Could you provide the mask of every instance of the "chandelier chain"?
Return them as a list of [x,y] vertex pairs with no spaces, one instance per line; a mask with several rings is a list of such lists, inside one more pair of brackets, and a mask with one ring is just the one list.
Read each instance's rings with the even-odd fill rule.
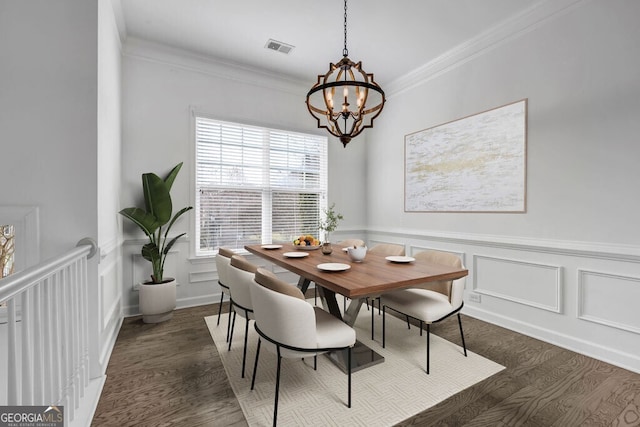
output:
[[345,0],[344,3],[344,43],[343,56],[347,57],[348,55],[347,42],[347,0]]

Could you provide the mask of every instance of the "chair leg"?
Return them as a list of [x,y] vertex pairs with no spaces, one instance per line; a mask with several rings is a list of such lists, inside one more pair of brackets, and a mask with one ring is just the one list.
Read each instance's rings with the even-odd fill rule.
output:
[[274,413],[273,420],[273,427],[276,427],[277,423],[278,398],[279,396],[279,387],[281,367],[281,362],[280,349],[278,346],[277,363],[277,364],[276,387],[275,392]]
[[257,345],[256,354],[254,365],[254,368],[252,377],[251,390],[255,389],[254,388],[256,375],[260,350],[261,344],[261,340],[259,337]]
[[465,343],[462,325],[461,320],[460,313],[457,314],[462,341],[464,352],[465,357],[467,357],[466,345]]
[[371,339],[373,342],[374,338],[374,312],[372,308],[371,313]]
[[241,378],[244,378],[246,361],[247,347],[248,334],[249,328],[249,324],[248,313],[245,312],[246,316],[245,332],[244,341],[243,358],[242,369]]
[[410,331],[410,325],[409,316],[407,315],[405,315],[406,319],[407,326]]
[[383,316],[382,323],[382,347],[385,348],[386,338],[386,305],[383,309],[382,318]]
[[351,363],[352,349],[350,346],[348,349],[348,408],[351,408],[351,376],[352,370]]
[[317,355],[314,355],[314,371],[318,370],[317,369]]
[[367,311],[369,311],[369,299],[370,298],[366,297],[366,301]]
[[429,374],[430,348],[430,325],[431,324],[427,323],[426,334],[426,373]]
[[219,326],[220,322],[221,313],[223,300],[224,296],[224,292],[221,292],[221,296],[219,306],[218,317],[217,322],[217,326]]
[[227,335],[226,339],[228,343],[230,340],[231,321],[232,311],[233,311],[231,306],[230,304],[229,311],[228,320],[227,331]]
[[232,350],[231,349],[231,346],[233,335],[235,324],[236,317],[236,313],[234,309],[233,316],[233,322],[231,328],[228,344],[228,351]]
[[424,323],[421,319],[420,322],[420,336],[424,335],[423,334],[423,323]]

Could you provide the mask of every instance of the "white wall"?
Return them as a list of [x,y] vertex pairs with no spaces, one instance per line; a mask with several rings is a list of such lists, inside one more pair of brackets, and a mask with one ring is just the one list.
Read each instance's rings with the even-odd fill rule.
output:
[[[542,22],[536,22],[516,35],[497,41],[479,54],[475,52],[410,87],[397,86],[381,119],[384,124],[368,134],[368,202],[370,241],[405,241],[409,252],[426,248],[442,248],[462,255],[471,271],[466,289],[483,293],[480,304],[467,301],[467,313],[640,371],[640,318],[633,313],[640,294],[640,228],[635,226],[640,205],[636,188],[640,178],[640,169],[635,165],[640,156],[637,136],[640,132],[640,51],[639,2],[621,0],[612,2],[582,2]],[[528,97],[527,212],[523,214],[409,213],[403,212],[404,135],[508,103]]]
[[115,343],[122,319],[122,255],[120,250],[122,241],[122,222],[117,213],[120,209],[121,167],[121,41],[111,0],[99,0],[98,39],[98,92],[97,113],[98,121],[97,144],[97,205],[98,245],[100,249],[99,280],[94,296],[98,314],[94,319],[94,330],[99,331],[99,358],[102,369],[106,369],[110,353]]
[[97,238],[96,168],[97,164],[96,136],[97,122],[96,108],[97,98],[97,1],[62,1],[50,2],[45,0],[24,2],[3,1],[0,5],[0,80],[2,84],[0,96],[0,155],[2,159],[0,170],[1,205],[39,206],[40,244],[41,259],[50,258],[74,246],[83,237]]
[[[141,204],[141,173],[152,171],[162,175],[181,160],[185,163],[172,189],[174,208],[194,204],[192,177],[194,171],[191,109],[219,119],[324,135],[324,131],[318,130],[304,103],[305,96],[313,81],[306,85],[243,69],[230,67],[181,52],[129,38],[126,43],[123,68],[123,170],[122,207]],[[337,210],[346,216],[339,229],[345,232],[352,231],[362,233],[366,223],[365,190],[365,140],[359,138],[351,142],[346,150],[332,137],[329,146],[329,202],[335,202]],[[178,307],[218,301],[219,295],[214,259],[192,260],[191,240],[183,239],[174,248],[167,261],[167,273],[178,278]],[[138,255],[145,238],[128,222],[124,227],[127,238],[124,245],[123,291],[125,311],[130,314],[137,313],[138,297],[133,285],[146,279],[150,273],[150,265]],[[171,233],[193,232],[193,214],[189,220],[181,219],[174,227]]]
[[[6,1],[0,2],[0,142],[0,212],[24,212],[23,226],[37,229],[23,231],[34,237],[33,250],[39,255],[29,259],[41,260],[57,256],[74,247],[81,238],[90,237],[99,244],[103,257],[94,257],[88,261],[89,310],[93,314],[89,328],[91,385],[85,392],[74,420],[79,426],[88,424],[98,399],[108,354],[114,341],[122,315],[118,307],[119,275],[110,273],[112,266],[118,264],[117,244],[118,228],[114,213],[118,207],[120,123],[119,47],[110,0]],[[116,310],[106,312],[105,308],[116,306]]]

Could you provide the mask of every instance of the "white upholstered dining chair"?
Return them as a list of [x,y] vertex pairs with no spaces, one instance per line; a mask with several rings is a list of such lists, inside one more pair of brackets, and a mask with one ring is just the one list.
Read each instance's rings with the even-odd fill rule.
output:
[[356,247],[364,246],[365,244],[364,240],[353,238],[349,238],[351,239],[346,239],[336,243],[337,246],[341,248],[357,246]]
[[[218,283],[221,289],[221,294],[218,313],[217,325],[220,324],[222,305],[225,293],[229,294],[229,288],[227,284],[228,280],[228,274],[227,272],[229,268],[231,257],[235,254],[231,249],[220,247],[215,258],[217,274],[218,274]],[[227,341],[229,341],[230,324],[231,316],[231,310],[229,310],[229,322],[227,326]]]
[[261,303],[254,305],[255,328],[260,337],[257,346],[251,389],[254,389],[261,344],[263,340],[266,349],[277,356],[277,363],[273,425],[276,427],[280,377],[282,358],[303,358],[307,356],[314,356],[314,370],[317,366],[317,355],[323,353],[336,350],[346,350],[348,354],[347,358],[348,374],[348,401],[347,406],[351,408],[351,349],[356,340],[355,331],[339,319],[321,309],[306,302],[303,294],[297,287],[280,280],[268,270],[258,268],[251,291],[252,299]]
[[228,349],[230,352],[235,327],[236,315],[238,314],[245,319],[245,330],[243,352],[243,359],[241,377],[244,378],[246,362],[247,344],[249,329],[249,322],[254,319],[254,310],[250,291],[254,278],[257,267],[241,255],[236,254],[231,257],[228,273],[230,297],[230,310],[233,311],[233,321],[231,326],[231,330],[228,342]]
[[[383,312],[383,327],[382,344],[384,349],[386,342],[385,330],[386,310],[389,309],[418,320],[420,324],[420,334],[422,335],[423,325],[426,324],[426,373],[429,374],[430,364],[429,352],[430,348],[430,325],[443,320],[453,315],[457,314],[463,349],[466,358],[467,354],[460,314],[463,304],[463,293],[465,285],[466,277],[450,281],[429,282],[413,288],[398,290],[382,294],[380,298]],[[464,268],[459,257],[453,254],[439,251],[425,251],[414,255],[417,261],[422,260],[458,268]]]

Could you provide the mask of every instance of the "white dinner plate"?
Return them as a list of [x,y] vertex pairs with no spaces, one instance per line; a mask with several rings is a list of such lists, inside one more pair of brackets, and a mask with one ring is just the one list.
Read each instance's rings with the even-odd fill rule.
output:
[[350,269],[352,267],[348,264],[338,263],[325,263],[317,265],[317,268],[323,271],[342,271]]
[[279,249],[283,247],[283,245],[275,244],[268,244],[260,246],[264,249],[271,250],[275,249]]
[[392,262],[399,263],[407,263],[415,261],[415,258],[408,256],[387,256],[385,259]]
[[305,252],[287,252],[283,254],[284,257],[291,258],[300,258],[309,256],[309,253]]

